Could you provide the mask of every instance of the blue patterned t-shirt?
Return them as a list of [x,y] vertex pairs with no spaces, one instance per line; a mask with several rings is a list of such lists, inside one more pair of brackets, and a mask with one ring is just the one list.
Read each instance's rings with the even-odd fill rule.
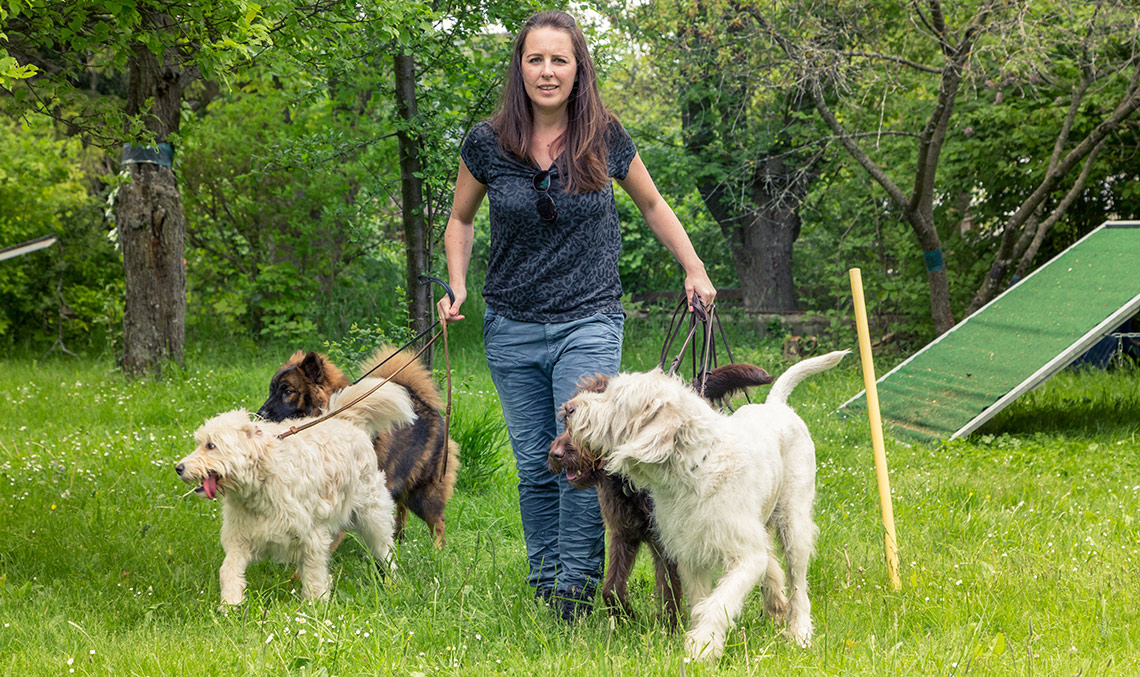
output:
[[[564,322],[588,317],[596,313],[621,313],[621,286],[617,266],[621,250],[621,235],[612,183],[597,191],[572,195],[563,191],[564,182],[556,167],[552,167],[548,193],[557,206],[557,217],[551,221],[542,220],[535,206],[540,194],[534,189],[533,180],[539,169],[501,149],[496,133],[487,121],[473,127],[462,145],[461,157],[475,179],[486,185],[490,211],[490,253],[483,295],[489,307],[509,319],[527,322]],[[637,150],[625,128],[615,121],[607,136],[609,177],[624,179]]]

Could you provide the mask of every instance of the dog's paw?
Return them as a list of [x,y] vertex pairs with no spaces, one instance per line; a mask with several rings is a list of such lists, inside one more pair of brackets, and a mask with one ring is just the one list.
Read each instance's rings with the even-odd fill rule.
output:
[[769,595],[766,591],[764,597],[764,611],[775,623],[782,623],[787,620],[788,604],[787,598],[781,590]]
[[718,660],[723,653],[724,645],[724,637],[717,634],[698,630],[691,630],[686,634],[685,645],[686,656],[692,660],[698,660],[712,662]]
[[812,626],[810,619],[796,619],[790,621],[788,626],[783,632],[784,636],[788,639],[794,642],[802,648],[808,648],[811,646],[813,633]]
[[331,590],[329,587],[314,585],[302,586],[302,599],[310,602],[327,602],[331,596]]
[[632,621],[637,619],[632,606],[627,598],[617,595],[613,590],[603,590],[603,604],[612,616],[626,620]]
[[374,564],[376,572],[385,583],[392,583],[398,568],[393,555],[391,553],[382,559],[374,559]]

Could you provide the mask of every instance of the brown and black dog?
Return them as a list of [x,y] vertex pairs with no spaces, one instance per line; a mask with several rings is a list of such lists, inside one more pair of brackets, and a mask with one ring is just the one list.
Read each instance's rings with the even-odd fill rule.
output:
[[[596,454],[580,450],[567,433],[563,432],[553,441],[548,456],[548,465],[553,473],[565,472],[569,483],[576,488],[596,487],[602,515],[608,535],[608,564],[602,588],[603,601],[606,606],[629,617],[634,615],[628,597],[627,583],[641,545],[647,544],[654,562],[656,591],[663,603],[666,621],[672,629],[678,627],[682,592],[676,565],[665,552],[653,521],[653,500],[647,491],[637,489],[623,478],[605,471],[602,462]],[[765,370],[750,364],[731,364],[712,370],[706,379],[704,396],[713,403],[724,404],[732,394],[750,386],[769,384],[774,380]],[[604,392],[609,377],[598,375],[579,382],[580,391]],[[694,389],[699,389],[699,383],[693,383]]]
[[[453,440],[444,439],[444,422],[439,412],[443,405],[430,371],[408,350],[392,358],[370,374],[377,378],[393,378],[385,387],[402,387],[409,393],[417,418],[413,423],[385,431],[375,438],[374,445],[379,467],[386,472],[388,488],[396,504],[396,536],[401,536],[409,509],[430,527],[436,547],[443,547],[445,530],[445,506],[453,494],[459,463],[459,447]],[[296,351],[271,379],[268,398],[257,412],[264,419],[277,421],[313,415],[328,403],[330,394],[348,386],[351,381],[327,357],[316,352]],[[394,348],[382,347],[360,368],[363,374],[393,355]],[[398,374],[392,375],[410,361]]]

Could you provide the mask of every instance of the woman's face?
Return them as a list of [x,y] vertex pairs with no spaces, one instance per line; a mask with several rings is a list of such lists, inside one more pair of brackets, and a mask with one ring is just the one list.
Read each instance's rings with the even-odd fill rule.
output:
[[521,69],[525,90],[535,108],[549,110],[564,108],[575,83],[577,68],[572,39],[568,32],[549,27],[540,27],[530,31],[525,38],[522,52]]

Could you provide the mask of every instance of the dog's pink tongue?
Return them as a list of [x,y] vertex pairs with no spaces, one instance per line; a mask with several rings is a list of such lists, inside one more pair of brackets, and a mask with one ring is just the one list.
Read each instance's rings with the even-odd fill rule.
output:
[[567,481],[574,481],[580,477],[581,473],[574,471],[567,471]]
[[217,476],[211,473],[207,475],[202,484],[202,485],[207,497],[211,500],[215,498],[217,491]]

